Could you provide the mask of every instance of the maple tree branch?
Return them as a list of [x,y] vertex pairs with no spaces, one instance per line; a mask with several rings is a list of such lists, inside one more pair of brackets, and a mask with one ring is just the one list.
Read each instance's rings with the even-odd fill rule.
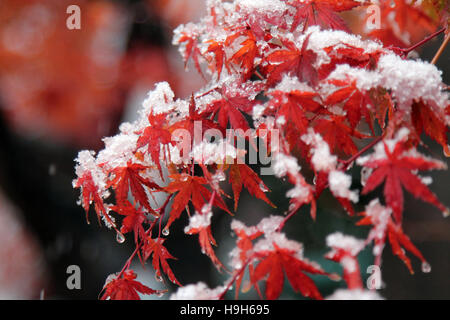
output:
[[424,44],[432,39],[445,31],[445,28],[443,28],[439,30],[425,38],[419,42],[410,47],[405,49],[397,48],[393,48],[393,49],[401,52],[403,56],[405,56],[420,46]]
[[296,209],[298,210],[294,210],[289,213],[283,220],[277,228],[276,231],[279,232],[283,229],[288,220],[294,216],[298,211],[301,208]]
[[350,158],[341,162],[342,166],[343,165],[342,169],[345,171],[351,164],[353,162],[363,154],[370,149],[379,142],[383,139],[383,136],[380,136],[376,138],[370,143],[360,150],[354,155]]
[[450,33],[448,34],[447,34],[444,40],[439,49],[433,58],[431,62],[431,64],[436,64],[437,61],[444,51],[450,40]]
[[232,278],[227,285],[223,292],[218,296],[218,300],[223,300],[225,295],[239,276],[245,271],[245,269],[250,262],[253,258],[253,254],[251,257],[249,257],[239,271],[234,274]]

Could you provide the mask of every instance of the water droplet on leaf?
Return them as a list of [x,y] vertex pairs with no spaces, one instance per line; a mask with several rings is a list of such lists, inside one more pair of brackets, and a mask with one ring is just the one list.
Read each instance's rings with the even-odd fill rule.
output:
[[427,273],[431,272],[431,265],[429,263],[425,262],[423,262],[421,266],[421,269],[423,273]]
[[125,237],[121,232],[117,232],[116,235],[116,241],[119,243],[124,243],[126,238]]

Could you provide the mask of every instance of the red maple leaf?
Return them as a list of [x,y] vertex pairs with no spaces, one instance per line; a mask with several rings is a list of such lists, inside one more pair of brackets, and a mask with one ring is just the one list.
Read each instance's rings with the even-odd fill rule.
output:
[[293,147],[301,142],[299,138],[306,133],[309,126],[310,119],[307,116],[308,113],[313,114],[319,112],[321,107],[320,103],[316,101],[318,94],[313,92],[294,90],[288,92],[277,90],[268,93],[272,97],[269,108],[266,109],[266,113],[275,116],[276,120],[283,119],[282,125],[285,136],[289,143],[289,145]]
[[112,169],[110,173],[114,174],[114,178],[108,183],[108,187],[112,187],[115,191],[117,205],[119,206],[126,205],[129,191],[130,191],[136,202],[143,206],[152,214],[157,214],[152,208],[149,203],[147,194],[144,187],[145,186],[153,191],[162,189],[157,184],[141,176],[140,172],[148,169],[150,167],[128,161],[127,166],[123,167],[119,167]]
[[366,194],[372,191],[384,181],[384,194],[387,205],[393,210],[393,215],[396,222],[400,225],[402,220],[403,204],[403,197],[402,186],[414,196],[432,204],[444,212],[448,212],[448,210],[427,187],[418,176],[411,171],[416,170],[423,170],[442,169],[446,167],[442,162],[435,160],[428,159],[417,152],[407,152],[404,140],[396,143],[392,151],[385,142],[382,142],[386,156],[383,158],[370,157],[363,163],[363,167],[375,169],[367,180],[362,192],[362,194]]
[[202,226],[204,227],[192,228],[184,232],[190,235],[198,234],[199,238],[199,242],[202,252],[208,256],[214,264],[218,270],[225,269],[224,265],[220,261],[215,254],[212,245],[217,246],[217,243],[212,235],[210,226]]
[[226,40],[226,44],[228,45],[232,43],[238,36],[244,36],[247,38],[241,43],[242,47],[229,59],[229,62],[232,62],[240,66],[244,71],[244,78],[246,79],[250,78],[253,73],[254,69],[254,61],[258,54],[258,48],[256,44],[256,40],[254,34],[250,29],[246,29],[245,31],[234,34],[230,36]]
[[86,213],[86,218],[89,224],[88,214],[90,205],[93,201],[94,207],[96,212],[99,224],[103,215],[111,225],[115,225],[107,213],[105,207],[102,197],[99,195],[99,191],[92,177],[91,172],[87,171],[80,177],[75,181],[74,188],[81,188],[82,198],[82,206]]
[[[185,130],[189,133],[191,138],[189,144],[193,142],[198,134],[202,140],[203,138],[203,132],[209,129],[214,129],[221,130],[225,137],[225,132],[218,124],[211,120],[206,117],[210,114],[210,110],[203,111],[199,111],[196,106],[194,95],[192,93],[189,108],[189,114],[183,119],[173,124],[169,127],[169,131],[172,135],[176,130]],[[197,132],[195,131],[201,128],[201,132]]]
[[420,135],[424,132],[430,137],[439,143],[443,147],[445,155],[450,156],[450,150],[448,144],[448,140],[447,135],[448,129],[444,119],[445,119],[445,115],[443,111],[439,108],[434,108],[420,100],[419,102],[415,101],[412,105],[412,110],[411,114],[412,122],[418,136],[417,138],[420,140]]
[[138,293],[147,294],[160,294],[164,292],[162,291],[155,290],[146,286],[135,280],[137,276],[133,270],[129,269],[123,272],[121,278],[115,278],[109,281],[108,280],[103,289],[105,292],[101,298],[103,300],[111,299],[112,300],[141,300]]
[[181,44],[181,43],[185,43],[185,52],[183,57],[185,64],[185,69],[190,58],[194,61],[195,66],[199,74],[203,76],[200,65],[199,60],[199,56],[202,56],[200,51],[198,47],[198,40],[196,35],[184,34],[179,38],[178,42]]
[[[226,58],[226,56],[224,42],[217,41],[213,40],[209,40],[208,43],[210,43],[205,53],[209,53],[214,55],[214,64],[212,65],[217,73],[217,79],[220,79],[220,77],[224,64],[229,73],[231,73],[229,63]],[[211,60],[210,63],[211,65]]]
[[269,86],[281,80],[284,74],[297,76],[300,81],[308,82],[314,85],[317,83],[318,77],[317,71],[313,66],[317,56],[315,52],[307,49],[310,35],[308,35],[302,43],[302,48],[299,50],[293,42],[286,40],[282,41],[286,49],[277,50],[268,55],[265,60],[270,64],[264,68],[265,71],[268,75],[267,80]]
[[276,206],[266,197],[265,193],[268,189],[264,183],[259,177],[250,167],[245,164],[231,164],[229,171],[230,176],[229,180],[232,186],[234,197],[234,210],[236,211],[240,195],[242,191],[243,186],[248,190],[250,194],[264,201],[273,207]]
[[143,224],[146,220],[144,212],[141,208],[137,208],[127,201],[123,205],[117,206],[111,206],[111,209],[121,215],[124,215],[125,217],[122,222],[122,226],[120,232],[124,234],[133,231],[134,233],[136,243],[138,242],[138,238],[142,238],[145,233],[144,229]]
[[[196,211],[201,212],[204,205],[210,200],[212,195],[210,190],[205,187],[209,182],[203,177],[191,176],[185,173],[180,174],[174,174],[169,177],[173,180],[165,189],[168,193],[172,194],[176,193],[175,197],[174,197],[169,219],[165,228],[169,228],[172,223],[178,218],[191,201]],[[230,212],[220,196],[215,196],[212,204],[227,212]]]
[[254,271],[253,278],[253,284],[267,276],[265,294],[267,299],[272,300],[277,299],[280,295],[282,291],[284,282],[284,273],[285,273],[293,289],[300,292],[303,296],[315,299],[323,299],[314,282],[305,273],[329,275],[317,266],[309,262],[299,259],[296,252],[292,250],[279,247],[273,242],[274,250],[268,251],[257,252],[256,256],[262,259]]
[[250,98],[250,92],[245,93],[242,91],[237,92],[230,90],[224,85],[222,88],[218,89],[222,97],[219,99],[211,102],[206,108],[205,112],[215,115],[218,114],[218,123],[224,131],[227,127],[228,122],[233,129],[241,129],[245,131],[249,129],[248,123],[243,114],[244,113],[250,113],[255,102],[256,101]]
[[369,137],[359,132],[354,128],[352,128],[346,124],[346,118],[339,116],[332,116],[328,119],[323,118],[321,119],[317,119],[314,126],[314,130],[322,135],[323,139],[327,142],[330,147],[330,151],[336,153],[341,152],[348,155],[354,155],[358,150],[352,138],[353,137],[360,139]]
[[170,281],[180,286],[182,286],[176,278],[167,261],[169,259],[177,259],[170,254],[163,244],[165,239],[161,238],[153,239],[151,237],[147,237],[147,238],[142,249],[143,255],[144,260],[147,260],[152,255],[152,265],[155,272],[155,276],[158,280],[162,278],[161,267],[165,274],[166,274]]
[[338,12],[348,10],[361,5],[361,2],[350,0],[337,1],[333,0],[310,0],[306,1],[290,0],[283,0],[296,9],[296,13],[292,24],[291,31],[292,31],[301,23],[303,23],[303,31],[305,31],[309,26],[318,25],[325,29],[329,28],[331,29],[349,31],[345,24],[344,20],[336,13]]
[[373,239],[375,248],[377,248],[375,256],[375,265],[381,265],[381,257],[387,237],[391,246],[392,252],[397,255],[405,264],[412,275],[414,272],[410,259],[407,257],[403,248],[410,252],[422,261],[423,268],[427,267],[428,263],[423,256],[420,251],[416,248],[407,235],[404,234],[401,226],[394,223],[390,216],[390,210],[388,215],[383,216],[383,212],[377,212],[370,214],[366,211],[362,213],[365,217],[358,222],[357,225],[372,225],[374,226],[368,237],[367,242],[371,242]]
[[162,178],[163,176],[162,170],[160,162],[160,152],[162,146],[175,143],[171,141],[171,134],[168,130],[166,126],[167,120],[167,114],[162,114],[154,115],[153,113],[149,113],[148,120],[150,125],[144,129],[138,140],[136,150],[147,145],[148,146],[147,150],[150,155],[152,160],[157,166],[161,176]]
[[371,119],[371,114],[368,106],[372,104],[370,96],[367,92],[361,91],[357,88],[356,81],[348,79],[346,80],[331,80],[328,82],[340,88],[328,96],[324,104],[331,106],[341,104],[343,105],[343,109],[347,112],[347,118],[352,128],[354,128],[358,125],[363,115],[373,132],[373,125]]
[[[233,229],[234,232],[238,238],[236,242],[236,245],[239,250],[239,259],[244,267],[250,256],[251,250],[253,249],[253,245],[252,241],[265,234],[261,231],[256,229],[240,228],[240,225],[236,225]],[[235,297],[237,300],[239,292],[245,273],[237,269],[238,274],[236,278],[235,285],[236,283]],[[255,284],[258,294],[260,293],[257,284],[253,279],[254,269],[254,265],[251,263],[249,263],[248,268],[250,277],[250,281]]]

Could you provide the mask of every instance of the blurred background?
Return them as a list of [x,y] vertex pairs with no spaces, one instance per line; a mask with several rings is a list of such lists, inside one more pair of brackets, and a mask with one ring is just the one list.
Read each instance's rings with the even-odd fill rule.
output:
[[[172,31],[178,24],[198,20],[205,12],[203,0],[75,1],[57,0],[0,0],[0,244],[0,299],[97,299],[107,276],[120,270],[133,249],[132,240],[119,245],[115,240],[115,233],[94,223],[87,225],[83,209],[75,204],[79,193],[72,188],[75,157],[80,149],[102,149],[102,137],[114,135],[122,121],[132,121],[147,92],[159,81],[169,81],[177,96],[184,99],[206,83],[195,71],[186,71],[176,48],[171,45]],[[442,218],[438,210],[407,195],[406,199],[404,229],[431,264],[433,272],[426,274],[420,273],[420,263],[413,258],[416,275],[410,275],[403,263],[391,254],[389,246],[384,251],[382,272],[386,287],[380,291],[382,296],[392,299],[450,299],[450,220]],[[324,194],[318,204],[319,209],[317,221],[312,223],[306,209],[295,216],[286,227],[287,236],[304,243],[306,257],[319,262],[328,271],[340,272],[339,266],[322,258],[326,250],[324,238],[336,230],[364,238],[368,229],[354,227],[355,219],[348,217],[330,194]],[[182,219],[173,226],[166,244],[170,252],[180,260],[169,263],[182,284],[205,281],[211,288],[221,284],[227,276],[217,272],[207,257],[201,254],[196,237],[185,235],[183,229],[188,220]],[[288,209],[284,196],[289,186],[269,177],[265,182],[271,190],[270,199],[279,206],[276,211],[246,194],[242,195],[236,218],[251,226],[270,214],[279,214]],[[225,264],[234,243],[229,226],[232,218],[218,213],[213,219],[213,233],[219,245],[216,253]],[[450,172],[430,173],[435,182],[431,188],[446,205],[450,206]],[[67,6],[75,4],[81,8],[81,30],[66,29]],[[66,285],[68,265],[80,265],[82,278],[80,290],[69,290]],[[135,265],[139,280],[153,288],[161,288],[150,268],[143,269]],[[345,284],[316,276],[319,289],[326,296]],[[430,61],[442,41],[441,36],[426,45],[419,53],[422,59]],[[445,84],[450,82],[450,52],[448,47],[437,64],[443,72]],[[359,257],[364,278],[367,266],[372,264],[371,247]],[[426,151],[449,164],[437,143],[426,140],[431,147]],[[295,299],[300,298],[287,287],[281,299]],[[258,298],[252,290],[240,296],[250,299]],[[359,185],[359,173],[354,171],[354,187]],[[369,201],[363,197],[359,210]]]

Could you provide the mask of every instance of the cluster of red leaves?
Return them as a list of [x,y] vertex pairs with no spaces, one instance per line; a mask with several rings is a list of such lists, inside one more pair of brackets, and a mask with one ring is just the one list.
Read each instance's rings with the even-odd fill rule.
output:
[[[370,51],[344,41],[319,49],[310,47],[311,32],[300,42],[282,33],[273,36],[268,26],[273,25],[289,33],[301,34],[311,25],[336,30],[348,30],[338,13],[364,4],[359,1],[344,1],[318,0],[302,1],[286,0],[289,9],[284,12],[292,18],[289,23],[268,13],[243,9],[234,25],[228,25],[226,18],[229,14],[223,6],[221,16],[211,7],[207,27],[189,26],[177,33],[176,42],[181,45],[185,63],[192,59],[198,72],[203,74],[202,63],[206,63],[213,77],[207,91],[191,95],[186,113],[148,111],[148,126],[133,133],[138,135],[136,146],[124,167],[101,162],[97,168],[105,178],[103,190],[94,180],[88,171],[76,180],[74,186],[82,189],[82,204],[87,213],[92,200],[98,217],[103,218],[118,231],[109,211],[123,215],[121,233],[134,232],[136,249],[118,276],[106,285],[105,297],[137,297],[136,292],[151,294],[156,291],[136,284],[134,273],[129,269],[131,261],[137,254],[143,264],[152,256],[152,265],[158,280],[165,274],[173,283],[180,284],[166,261],[174,258],[163,245],[170,227],[185,211],[191,219],[199,218],[195,226],[185,229],[185,233],[198,236],[201,249],[219,270],[226,269],[214,252],[215,241],[210,223],[213,207],[231,214],[225,198],[232,198],[236,212],[243,187],[253,196],[275,207],[266,195],[267,188],[260,176],[236,156],[233,163],[174,163],[170,157],[170,148],[176,145],[171,139],[174,132],[181,129],[190,134],[190,143],[195,143],[196,125],[201,124],[202,130],[215,129],[222,133],[231,128],[243,132],[252,127],[248,121],[258,103],[266,103],[259,120],[274,119],[257,125],[257,133],[262,139],[261,129],[279,129],[281,142],[275,151],[291,161],[300,157],[311,169],[314,180],[310,184],[300,171],[293,172],[292,163],[278,176],[287,176],[287,181],[295,186],[288,215],[274,230],[281,237],[285,237],[280,232],[289,218],[306,204],[311,205],[311,217],[316,218],[316,201],[328,186],[332,170],[342,174],[365,152],[374,146],[384,146],[384,157],[376,154],[361,164],[372,171],[361,193],[368,194],[384,182],[384,200],[392,214],[382,236],[371,240],[380,245],[388,239],[394,252],[412,271],[411,263],[403,251],[402,246],[424,262],[424,258],[402,231],[403,201],[402,187],[415,196],[434,205],[444,212],[449,212],[414,172],[420,170],[443,169],[444,165],[418,153],[415,148],[422,143],[420,136],[423,132],[439,143],[447,153],[447,127],[442,110],[431,101],[414,101],[409,112],[400,109],[390,92],[381,86],[367,90],[359,89],[357,79],[350,74],[344,79],[328,79],[329,75],[340,66],[347,65],[358,70],[375,71],[382,55],[395,53],[384,47]],[[238,291],[242,284],[245,270],[249,271],[250,283],[261,296],[258,281],[266,279],[265,298],[275,299],[281,295],[285,275],[294,290],[307,297],[318,299],[322,297],[314,282],[306,273],[331,276],[291,247],[280,245],[261,229],[251,232],[239,229],[234,230],[238,237],[239,267],[233,266],[227,289],[235,282]],[[362,288],[356,251],[333,247],[333,251],[325,257],[344,265],[343,277],[349,289]],[[319,134],[325,145],[324,155],[337,160],[329,169],[317,168],[315,162],[316,143],[307,143],[301,138],[312,132]],[[353,215],[352,199],[343,192],[333,194],[345,210]],[[150,201],[154,192],[166,194],[166,202],[158,209]],[[255,241],[264,235],[270,243],[270,248],[256,250]],[[279,84],[288,78],[297,80],[298,87],[287,89]],[[114,190],[115,205],[107,205],[104,191]],[[219,182],[227,178],[233,195],[226,195]],[[408,132],[407,139],[395,140],[399,130],[406,127]],[[219,29],[224,36],[218,39],[208,33],[208,28]],[[377,226],[378,222],[367,217],[358,224]],[[374,139],[363,148],[358,148],[356,140]],[[399,12],[393,8],[398,23],[406,28]],[[319,55],[327,55],[327,61],[316,67]],[[168,179],[167,186],[156,182],[155,171],[162,180]],[[222,80],[225,73],[232,76],[232,83]],[[164,103],[168,105],[176,103],[164,95]],[[165,216],[169,219],[163,229],[162,224]],[[171,208],[166,215],[166,207],[171,200]],[[322,87],[332,88],[324,95]],[[347,268],[349,261],[356,267]],[[192,155],[182,154],[185,159]]]

